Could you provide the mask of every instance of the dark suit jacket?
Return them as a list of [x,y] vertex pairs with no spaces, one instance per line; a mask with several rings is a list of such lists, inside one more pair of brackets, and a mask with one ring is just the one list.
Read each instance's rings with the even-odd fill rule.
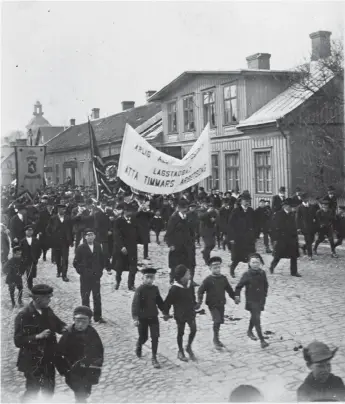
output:
[[182,220],[178,212],[173,213],[168,222],[166,235],[165,238],[167,243],[169,247],[174,246],[176,250],[191,247],[193,243],[193,239],[192,237],[193,233],[193,229],[191,227],[191,223],[186,219]]
[[276,243],[274,251],[274,256],[277,258],[296,258],[299,256],[298,245],[298,238],[296,222],[294,213],[287,213],[283,210],[275,213],[272,220],[272,233],[271,237]]
[[22,248],[22,253],[23,265],[26,267],[33,265],[36,266],[40,257],[41,253],[41,246],[39,240],[38,240],[34,237],[32,237],[32,242],[31,247],[28,243],[26,237],[25,238],[21,240],[20,245]]
[[56,215],[51,217],[48,224],[46,231],[51,240],[52,247],[57,249],[59,248],[72,246],[73,242],[72,222],[69,216],[64,215],[64,220],[61,224],[60,218]]
[[19,241],[25,237],[25,231],[24,229],[28,222],[27,218],[24,216],[22,221],[17,214],[11,218],[9,225],[11,239],[12,243],[15,238]]
[[307,207],[302,204],[297,207],[296,214],[296,221],[297,229],[301,230],[303,234],[310,234],[316,231],[316,209],[315,205],[310,205]]
[[108,242],[108,231],[112,230],[112,223],[110,220],[108,215],[104,212],[99,209],[95,212],[94,217],[94,223],[97,240],[98,242],[103,243]]
[[[62,329],[67,325],[56,316],[51,308],[46,309],[46,315],[39,314],[31,301],[29,305],[19,312],[15,319],[14,342],[16,347],[20,349],[17,364],[18,370],[22,372],[32,372],[42,363],[42,359],[49,363],[54,363],[57,344],[56,335],[55,333],[62,334]],[[35,336],[46,329],[50,329],[53,333],[49,338],[36,340]]]
[[102,277],[104,266],[105,268],[105,262],[103,252],[100,244],[94,241],[94,246],[93,253],[86,242],[78,246],[73,263],[73,265],[80,276],[84,278],[94,278],[98,279]]
[[[120,266],[120,264],[126,256],[132,265],[137,265],[137,224],[134,216],[130,218],[130,224],[123,216],[119,216],[114,222],[114,234],[113,239],[114,243],[113,248],[113,263],[117,262]],[[120,251],[124,246],[127,250],[127,255],[125,255]]]

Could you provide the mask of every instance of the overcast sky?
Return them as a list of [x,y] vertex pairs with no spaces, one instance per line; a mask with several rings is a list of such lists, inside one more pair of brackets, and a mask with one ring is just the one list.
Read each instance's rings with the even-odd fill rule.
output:
[[310,33],[319,30],[328,30],[333,32],[332,38],[340,37],[344,30],[344,2],[338,2],[204,2],[99,2],[34,2],[2,3],[2,113],[1,122],[3,134],[15,129],[23,129],[32,117],[34,103],[38,100],[43,104],[44,116],[53,125],[68,125],[69,118],[76,118],[78,124],[85,121],[92,108],[99,107],[101,116],[114,114],[121,110],[121,100],[134,100],[138,106],[144,104],[146,90],[158,90],[168,83],[185,70],[206,70],[246,68],[246,56],[259,52],[271,53],[271,69],[292,68],[310,55],[311,46]]

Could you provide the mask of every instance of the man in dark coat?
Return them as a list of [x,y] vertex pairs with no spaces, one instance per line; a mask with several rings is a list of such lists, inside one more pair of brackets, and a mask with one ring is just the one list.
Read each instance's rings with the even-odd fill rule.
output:
[[292,203],[290,198],[288,198],[283,201],[283,205],[281,210],[275,213],[272,222],[272,237],[274,245],[273,260],[270,266],[270,271],[273,275],[274,269],[282,258],[286,258],[290,259],[290,268],[291,276],[297,277],[301,277],[297,269],[297,258],[299,257],[298,238],[295,216],[292,210],[291,205]]
[[255,252],[255,239],[256,235],[255,222],[255,214],[253,209],[249,206],[251,199],[250,195],[248,191],[243,191],[241,197],[241,206],[234,208],[234,209],[230,217],[227,234],[231,245],[231,257],[232,261],[230,267],[230,273],[233,278],[235,277],[235,269],[240,262],[247,262],[249,255]]
[[193,236],[192,238],[193,231],[190,223],[187,219],[188,202],[184,200],[179,200],[177,211],[173,213],[169,220],[165,237],[169,250],[170,283],[173,284],[174,280],[174,271],[177,265],[184,264],[191,272],[192,280],[194,275],[193,271],[195,267],[195,248],[193,248]]
[[68,328],[59,341],[58,346],[58,351],[61,356],[60,364],[57,368],[61,375],[65,376],[66,384],[74,391],[76,402],[80,403],[85,402],[90,395],[92,390],[92,386],[98,384],[104,359],[104,350],[102,342],[96,330],[89,324],[93,313],[88,306],[79,306],[74,311],[74,324]]
[[140,195],[138,203],[138,209],[136,215],[137,231],[138,229],[137,240],[137,244],[143,245],[143,251],[144,259],[149,259],[148,252],[148,246],[150,242],[150,225],[153,215],[149,208],[148,203],[146,202],[144,197]]
[[134,207],[129,204],[125,203],[117,208],[123,209],[123,215],[118,217],[114,222],[114,241],[112,265],[116,272],[116,284],[115,289],[118,290],[121,282],[123,271],[128,271],[128,289],[131,291],[135,291],[135,278],[137,271],[137,261],[138,257],[137,248],[137,235],[138,231],[134,211]]
[[17,205],[16,210],[17,208],[17,212],[11,219],[9,225],[10,234],[11,238],[12,246],[18,244],[25,236],[25,232],[24,228],[28,223],[26,212],[26,207],[23,205]]
[[96,234],[96,238],[97,242],[101,244],[106,264],[106,268],[110,270],[110,263],[109,246],[108,241],[109,243],[109,238],[112,234],[112,223],[108,214],[106,210],[106,203],[105,199],[102,199],[99,206],[94,215],[94,226]]
[[298,232],[302,233],[306,242],[302,248],[304,253],[307,253],[310,260],[312,259],[312,244],[314,240],[316,228],[316,212],[317,208],[313,205],[310,204],[308,196],[305,192],[301,195],[302,203],[297,207],[296,214],[296,223]]
[[15,319],[14,332],[14,342],[16,347],[20,349],[17,363],[18,371],[23,372],[26,379],[26,390],[23,397],[23,402],[34,400],[40,389],[46,394],[53,395],[55,387],[55,366],[57,341],[56,337],[56,333],[61,334],[66,330],[66,324],[55,315],[49,305],[53,291],[51,287],[42,284],[33,286],[31,293],[32,300],[29,305],[19,312]]
[[269,246],[270,227],[271,217],[271,208],[268,206],[266,206],[266,202],[263,198],[259,202],[259,208],[255,209],[255,213],[256,231],[257,231],[256,238],[258,239],[263,232],[263,239],[267,254],[273,253],[272,252]]
[[69,216],[65,215],[66,205],[57,205],[58,210],[58,214],[50,218],[47,228],[47,233],[51,240],[52,246],[55,250],[55,256],[57,267],[57,277],[62,276],[63,281],[68,282],[69,280],[67,276],[68,263],[69,251],[69,247],[73,246],[73,241],[72,222]]
[[164,229],[168,228],[167,227],[167,224],[171,215],[173,214],[174,210],[174,209],[170,202],[169,201],[168,197],[164,197],[163,202],[163,203],[161,210],[161,214],[164,222]]
[[94,218],[92,210],[92,201],[93,200],[89,199],[85,202],[80,202],[77,207],[73,208],[71,217],[74,223],[75,231],[75,253],[80,243],[83,238],[85,229],[90,228],[94,228]]
[[93,229],[85,229],[85,236],[86,242],[77,247],[76,254],[73,263],[73,265],[80,276],[80,288],[82,303],[83,306],[90,307],[90,295],[92,291],[94,309],[94,322],[105,323],[102,317],[101,294],[101,279],[105,265],[104,257],[100,243],[95,242],[95,234]]
[[211,192],[209,199],[209,200],[216,209],[219,209],[221,206],[221,199],[219,195],[219,191],[215,190],[217,189],[212,189]]
[[321,200],[321,208],[316,213],[316,223],[318,236],[314,246],[314,252],[317,256],[317,249],[320,243],[324,241],[326,237],[329,241],[331,249],[332,257],[334,258],[338,258],[335,250],[334,233],[334,224],[335,218],[332,211],[329,207],[330,203],[328,199]]
[[291,198],[292,208],[296,210],[302,203],[302,191],[300,187],[296,187],[295,194],[295,195]]
[[227,249],[226,248],[227,242],[228,236],[227,238],[228,225],[231,213],[232,213],[233,208],[234,207],[229,204],[231,203],[230,199],[227,197],[223,199],[223,204],[219,211],[219,224],[220,236],[222,240],[223,246],[223,250]]
[[279,188],[278,195],[274,195],[272,199],[272,214],[273,214],[281,210],[283,201],[285,200],[286,196],[286,189],[283,185]]
[[216,242],[216,232],[217,220],[218,216],[216,211],[214,208],[212,203],[210,203],[207,212],[203,213],[200,218],[201,226],[201,235],[204,242],[204,249],[202,252],[203,257],[206,265],[209,265],[209,261],[211,253],[215,246]]
[[34,228],[33,225],[27,225],[25,228],[25,237],[20,242],[20,246],[22,250],[23,270],[26,274],[27,280],[27,285],[29,290],[32,290],[33,284],[33,280],[37,275],[37,266],[41,253],[41,247],[39,241],[33,236],[34,232]]
[[[37,224],[35,228],[35,236],[37,236],[39,240],[43,254],[43,261],[46,261],[46,254],[50,247],[51,247],[50,240],[48,236],[46,231],[49,221],[53,214],[53,201],[50,199],[48,199],[47,203],[41,206],[38,219]],[[53,251],[52,254],[53,256]]]
[[336,194],[335,189],[333,186],[329,186],[328,188],[327,195],[322,199],[329,202],[329,209],[332,213],[334,220],[337,212],[337,198]]

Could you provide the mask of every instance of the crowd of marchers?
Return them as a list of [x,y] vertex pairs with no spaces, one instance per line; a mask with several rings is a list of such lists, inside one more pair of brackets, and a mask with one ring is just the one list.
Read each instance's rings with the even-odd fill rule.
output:
[[[171,196],[136,194],[121,191],[115,197],[95,199],[94,190],[71,186],[63,190],[46,189],[31,200],[14,200],[3,194],[1,252],[2,272],[9,291],[12,306],[23,306],[23,276],[33,300],[17,314],[15,321],[14,343],[20,349],[17,365],[26,378],[26,389],[23,400],[30,400],[41,389],[51,395],[54,391],[56,370],[65,377],[66,383],[74,391],[77,402],[85,402],[91,393],[92,386],[98,383],[104,359],[101,339],[92,324],[107,323],[102,315],[101,280],[104,269],[110,277],[115,272],[115,291],[121,287],[123,272],[127,272],[127,287],[133,294],[131,314],[139,335],[135,350],[136,357],[140,358],[150,329],[153,367],[160,368],[157,356],[160,331],[158,311],[162,312],[165,320],[170,319],[169,308],[173,307],[177,330],[177,358],[183,362],[198,360],[191,346],[197,334],[196,314],[202,305],[204,297],[213,321],[213,344],[220,351],[225,347],[220,340],[220,328],[223,323],[226,294],[238,305],[241,301],[241,291],[245,288],[245,307],[251,314],[246,336],[253,340],[259,340],[262,348],[267,348],[268,344],[261,328],[261,314],[265,307],[269,286],[261,255],[256,250],[257,241],[262,233],[266,252],[273,255],[269,270],[272,275],[281,258],[289,258],[292,277],[299,277],[298,260],[301,251],[312,259],[321,243],[327,239],[330,245],[332,257],[337,258],[336,247],[341,245],[345,235],[345,206],[337,206],[337,197],[333,187],[329,187],[327,195],[313,203],[307,194],[298,189],[293,197],[287,197],[283,186],[271,201],[261,199],[257,209],[251,209],[251,196],[248,191],[219,193],[216,189],[207,194],[201,187],[195,193],[190,190]],[[345,388],[341,379],[331,374],[330,361],[335,354],[325,344],[314,342],[304,350],[304,356],[311,373],[298,391],[298,400],[305,401],[345,399]],[[39,283],[39,259],[47,260],[47,251],[51,250],[51,263],[56,266],[56,276],[69,283],[68,266],[72,246],[74,249],[73,266],[80,277],[81,305],[74,310],[73,324],[69,326],[57,317],[49,306],[53,290],[50,286]],[[167,260],[170,269],[169,280],[171,286],[164,300],[154,282],[157,269],[154,262],[149,264],[150,231],[155,233],[156,244],[166,243],[169,249]],[[240,262],[248,263],[248,268],[233,290],[226,276],[221,273],[222,259],[210,253],[217,246],[228,251],[231,257],[230,274],[235,279],[235,269]],[[202,242],[203,246],[201,254],[211,273],[199,285],[194,281],[197,247]],[[139,264],[138,245],[143,245],[144,264]],[[142,284],[135,288],[136,276],[141,266]],[[190,330],[185,348],[183,340],[186,324]],[[91,293],[93,298],[93,310],[89,309]],[[63,334],[57,342],[56,334]]]

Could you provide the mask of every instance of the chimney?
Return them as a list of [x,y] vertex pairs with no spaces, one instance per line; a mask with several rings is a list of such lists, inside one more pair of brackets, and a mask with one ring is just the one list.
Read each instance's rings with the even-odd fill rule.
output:
[[73,118],[71,119],[70,120],[70,126],[75,126],[76,122],[77,121]]
[[248,66],[248,69],[255,69],[270,70],[270,60],[271,54],[265,53],[256,53],[256,54],[249,56],[246,58]]
[[13,147],[16,146],[16,141],[10,141],[9,145],[11,146],[9,147]]
[[153,90],[149,90],[144,94],[146,94],[146,98],[147,102],[149,102],[149,98],[155,94],[157,92]]
[[93,108],[92,111],[92,117],[93,121],[95,119],[99,119],[100,111],[100,109],[98,108]]
[[123,111],[134,108],[135,104],[135,102],[133,101],[122,101],[122,109]]
[[16,146],[27,146],[28,144],[28,139],[17,139],[16,142]]
[[318,31],[313,33],[312,34],[311,32],[310,37],[312,41],[312,54],[311,59],[312,61],[316,61],[320,59],[329,57],[331,54],[331,48],[330,37],[332,33],[328,31]]

